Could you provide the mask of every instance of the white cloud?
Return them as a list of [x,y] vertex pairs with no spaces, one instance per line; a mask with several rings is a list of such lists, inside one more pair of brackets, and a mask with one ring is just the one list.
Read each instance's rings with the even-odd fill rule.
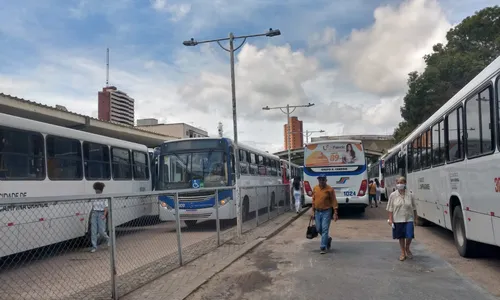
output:
[[[289,45],[258,47],[248,43],[237,52],[236,83],[239,140],[272,151],[283,149],[283,125],[287,120],[281,111],[262,111],[263,106],[279,106],[315,103],[312,108],[299,108],[293,114],[304,120],[304,130],[325,130],[327,134],[388,134],[400,120],[399,107],[404,96],[407,73],[423,66],[422,56],[431,50],[432,44],[443,41],[449,25],[435,0],[413,0],[396,7],[382,6],[374,12],[375,22],[369,27],[355,31],[342,40],[334,26],[318,30],[317,34],[304,41],[308,45],[305,50],[294,49]],[[216,135],[219,120],[224,126],[225,136],[232,137],[232,114],[229,57],[215,45],[205,45],[194,48],[183,48],[162,61],[140,49],[132,54],[113,52],[110,73],[111,83],[136,98],[136,118],[154,117],[166,122],[183,122],[206,128],[210,134]],[[0,74],[0,91],[51,105],[61,104],[76,112],[95,116],[97,108],[97,92],[104,86],[105,66],[101,53],[84,50],[68,52],[45,48],[40,64],[17,71],[23,75]],[[181,9],[174,2],[157,0],[150,3],[154,9],[181,18],[191,11],[187,8]],[[225,8],[224,13],[235,10],[242,14],[237,8]],[[219,0],[213,4],[222,7],[225,1]],[[330,57],[323,55],[329,51]],[[325,65],[327,58],[331,63]]]
[[171,20],[176,22],[179,21],[185,17],[191,10],[191,4],[183,3],[172,3],[174,4],[168,3],[171,1],[165,0],[151,0],[152,6],[156,11],[163,12],[167,12],[171,14]]
[[359,89],[382,96],[392,96],[402,94],[406,89],[407,74],[414,70],[420,70],[424,67],[423,56],[431,51],[432,45],[445,40],[446,33],[451,26],[436,0],[414,0],[403,2],[399,7],[385,6],[377,8],[374,12],[375,21],[373,26],[359,30],[353,30],[350,36],[345,40],[334,46],[332,50],[333,57],[338,61],[344,71]]

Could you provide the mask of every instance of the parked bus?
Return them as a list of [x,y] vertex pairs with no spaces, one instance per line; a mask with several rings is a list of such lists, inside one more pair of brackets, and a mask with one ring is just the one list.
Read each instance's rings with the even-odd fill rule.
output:
[[304,157],[304,184],[305,192],[309,198],[312,196],[312,189],[317,183],[317,177],[320,175],[326,176],[329,184],[335,189],[338,202],[339,202],[339,208],[348,207],[364,212],[368,204],[368,197],[367,192],[368,182],[367,167],[363,145],[360,140],[335,140],[331,141],[321,141],[310,143],[305,146]]
[[385,201],[387,199],[386,196],[387,195],[385,185],[383,167],[383,160],[380,160],[376,162],[378,163],[373,163],[369,165],[368,166],[368,179],[373,181],[376,179],[378,180],[380,184],[381,196],[381,201]]
[[455,244],[460,256],[469,257],[476,254],[477,246],[481,243],[500,246],[500,176],[498,170],[500,159],[499,147],[500,143],[499,101],[500,85],[500,56],[488,66],[430,117],[413,131],[400,145],[402,153],[401,157],[405,159],[408,189],[415,195],[420,225],[428,221],[450,230],[454,233]]
[[[165,142],[161,147],[159,161],[159,179],[157,190],[191,189],[226,186],[231,187],[235,184],[235,151],[239,151],[241,176],[239,184],[241,188],[242,210],[242,216],[244,221],[250,218],[251,213],[264,208],[274,210],[278,204],[278,199],[283,199],[286,194],[286,187],[269,187],[269,198],[262,196],[262,189],[256,193],[256,189],[245,187],[275,185],[282,184],[282,175],[279,157],[257,149],[240,144],[238,148],[229,138],[191,138]],[[215,191],[200,191],[179,195],[180,219],[184,221],[187,226],[193,226],[199,221],[216,219],[215,206]],[[236,204],[232,189],[219,190],[218,196],[219,206],[219,219],[224,220],[236,219]],[[159,197],[161,203],[160,220],[167,221],[175,220],[174,198],[170,195]]]
[[396,183],[397,179],[401,177],[406,175],[406,162],[402,151],[401,150],[401,145],[398,145],[388,150],[390,151],[379,159],[379,165],[382,171],[381,173],[383,177],[384,181],[384,191],[387,198],[390,194],[396,190]]
[[[303,185],[303,167],[293,163],[291,163],[291,171],[287,171],[288,169],[288,160],[281,159],[282,179],[284,184],[290,184],[293,182],[293,178],[298,177],[300,178],[301,182],[301,205],[304,206],[308,204],[311,204],[311,202],[307,203],[305,201]],[[290,194],[287,194],[286,198],[288,204],[288,199],[290,198]],[[291,179],[289,179],[289,175],[287,175],[291,173]]]
[[[104,182],[106,186],[103,193],[137,193],[151,190],[150,166],[147,146],[31,120],[0,113],[0,213],[2,238],[0,244],[0,257],[25,251],[84,236],[89,235],[89,216],[92,203],[79,201],[74,203],[54,204],[38,204],[22,206],[7,206],[1,198],[28,197],[40,197],[86,195],[94,195],[93,184],[97,181]],[[153,214],[154,210],[151,201],[141,198],[115,202],[114,222],[117,226],[140,217]]]

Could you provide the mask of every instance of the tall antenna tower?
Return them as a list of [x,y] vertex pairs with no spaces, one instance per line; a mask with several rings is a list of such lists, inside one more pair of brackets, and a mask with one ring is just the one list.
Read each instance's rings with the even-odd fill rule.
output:
[[106,55],[106,87],[109,87],[109,48],[107,48]]
[[218,124],[218,131],[219,137],[223,137],[223,125],[220,121]]

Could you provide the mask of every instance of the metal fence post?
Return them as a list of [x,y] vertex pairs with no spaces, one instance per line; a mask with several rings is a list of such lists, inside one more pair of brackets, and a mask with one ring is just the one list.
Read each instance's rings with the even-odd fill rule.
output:
[[268,221],[270,220],[271,206],[272,202],[271,204],[271,199],[269,193],[269,186],[267,186],[266,189],[266,195],[268,203]]
[[109,198],[108,211],[108,227],[110,242],[110,261],[111,283],[111,292],[113,300],[118,300],[117,286],[116,277],[117,273],[116,268],[116,238],[114,225],[113,218],[113,203],[114,197]]
[[219,208],[219,190],[217,189],[215,190],[215,194],[216,218],[216,223],[217,241],[217,246],[220,246],[220,227]]
[[174,196],[175,209],[176,219],[176,227],[177,239],[178,249],[179,263],[181,267],[183,264],[182,252],[181,235],[180,215],[179,212],[179,201],[178,192],[176,192]]
[[259,204],[260,200],[258,196],[257,187],[255,187],[256,203],[256,226],[260,225],[259,224],[259,209],[260,205]]

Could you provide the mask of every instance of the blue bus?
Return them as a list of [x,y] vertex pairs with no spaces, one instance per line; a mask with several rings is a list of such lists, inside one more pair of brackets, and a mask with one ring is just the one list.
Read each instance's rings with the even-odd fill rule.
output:
[[[269,153],[243,145],[236,146],[229,138],[191,138],[164,142],[160,147],[158,161],[158,177],[156,190],[171,190],[192,189],[192,192],[179,194],[179,209],[180,219],[184,221],[187,226],[193,226],[199,221],[216,219],[215,211],[216,207],[215,190],[196,190],[200,188],[232,187],[228,189],[222,189],[218,190],[219,216],[221,220],[236,219],[236,203],[233,197],[235,181],[235,151],[239,151],[240,160],[238,164],[241,174],[239,183],[241,192],[243,221],[247,220],[254,211],[266,208],[272,210],[279,204],[277,200],[287,192],[284,186],[278,186],[270,188],[269,196],[258,196],[254,188],[244,188],[252,186],[258,186],[277,185],[282,183],[279,157]],[[172,221],[176,219],[175,212],[174,197],[171,195],[159,196],[160,204],[160,221]]]

